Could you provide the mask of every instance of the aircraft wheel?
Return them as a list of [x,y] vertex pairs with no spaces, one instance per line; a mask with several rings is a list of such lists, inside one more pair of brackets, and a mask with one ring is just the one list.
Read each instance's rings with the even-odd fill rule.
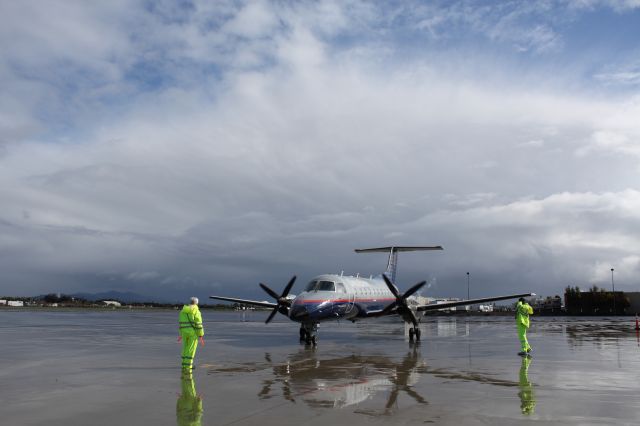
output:
[[413,329],[415,328],[410,328],[409,331],[409,340],[412,341],[413,341],[414,337],[415,330]]
[[421,331],[420,329],[416,327],[415,329],[415,333],[416,341],[420,341]]
[[300,339],[300,341],[305,341],[307,337],[306,334],[307,334],[305,329],[303,328],[305,327],[301,327],[299,331]]

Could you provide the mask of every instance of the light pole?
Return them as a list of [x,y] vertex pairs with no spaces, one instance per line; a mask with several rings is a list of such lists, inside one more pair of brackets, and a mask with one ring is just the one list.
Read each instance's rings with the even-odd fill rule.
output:
[[[470,273],[468,272],[466,272],[467,278],[467,300],[469,300],[469,285]],[[469,315],[471,308],[471,306],[467,305],[466,307],[466,311],[467,315]]]
[[466,272],[467,278],[467,299],[471,298],[470,297],[469,286],[470,277],[470,273],[468,272]]
[[613,314],[616,315],[616,306],[615,295],[614,276],[614,268],[611,268],[611,278],[613,294]]

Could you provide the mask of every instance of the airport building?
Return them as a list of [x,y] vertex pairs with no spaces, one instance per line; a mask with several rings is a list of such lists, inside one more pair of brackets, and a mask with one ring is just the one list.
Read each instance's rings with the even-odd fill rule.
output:
[[558,314],[564,312],[564,306],[560,297],[561,296],[553,296],[555,297],[538,298],[534,300],[531,304],[535,312],[539,313],[548,314]]
[[612,314],[621,315],[632,315],[640,312],[640,292],[624,292],[620,291],[612,292],[594,286],[588,290],[582,290],[577,287],[567,287],[564,297],[566,312],[571,315],[608,315]]
[[627,309],[627,313],[636,314],[640,314],[640,292],[625,292],[624,295],[628,298],[629,302],[629,306]]
[[[451,302],[456,302],[462,300],[458,298],[442,298],[440,299],[436,299],[433,301],[437,304],[441,304]],[[457,307],[452,307],[448,308],[438,309],[439,312],[445,312],[450,313],[455,312],[457,311]]]
[[494,310],[494,305],[488,304],[480,304],[482,305],[478,305],[478,310],[479,312],[488,313],[492,313]]

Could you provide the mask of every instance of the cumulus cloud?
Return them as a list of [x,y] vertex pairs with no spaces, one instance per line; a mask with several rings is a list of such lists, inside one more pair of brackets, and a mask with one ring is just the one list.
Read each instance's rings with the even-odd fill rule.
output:
[[523,142],[518,145],[524,148],[539,148],[544,146],[544,140],[538,139],[534,139],[536,140],[531,140],[524,142]]
[[640,70],[632,69],[634,70],[623,70],[615,72],[603,73],[596,74],[594,77],[598,80],[602,81],[608,84],[636,85],[640,84]]
[[592,10],[601,7],[610,8],[619,13],[635,9],[640,8],[640,1],[636,0],[569,0],[568,4],[570,8]]

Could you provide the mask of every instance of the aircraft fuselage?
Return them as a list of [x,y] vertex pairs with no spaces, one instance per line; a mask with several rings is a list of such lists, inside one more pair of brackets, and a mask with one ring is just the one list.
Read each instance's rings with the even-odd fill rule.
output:
[[328,274],[314,277],[302,292],[293,299],[289,313],[289,318],[294,321],[303,323],[312,322],[317,323],[330,320],[343,319],[355,321],[366,317],[375,312],[379,312],[396,299],[389,290],[382,278],[366,278]]

